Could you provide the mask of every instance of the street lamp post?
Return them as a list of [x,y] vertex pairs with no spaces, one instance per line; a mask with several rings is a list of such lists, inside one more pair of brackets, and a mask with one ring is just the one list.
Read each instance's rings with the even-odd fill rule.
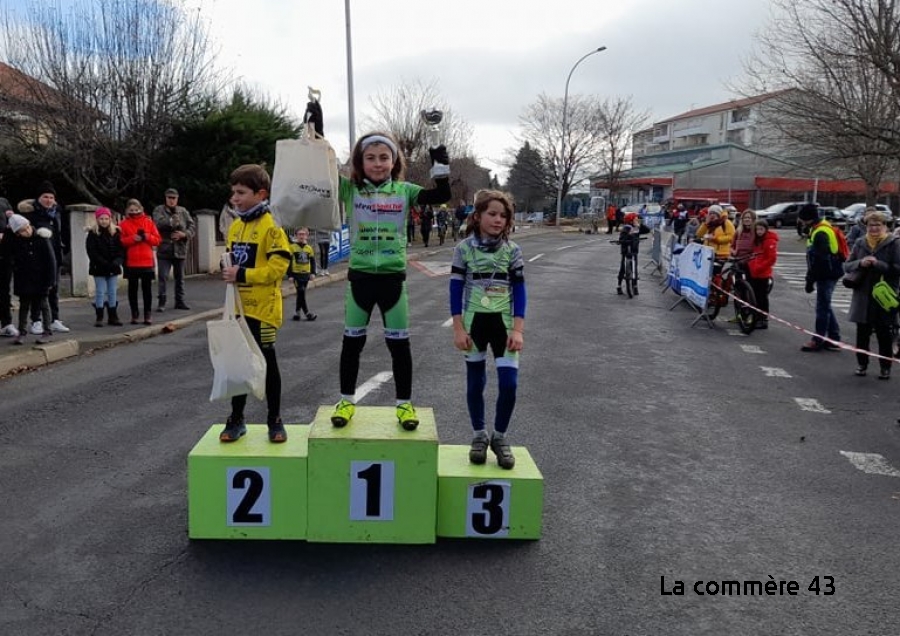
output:
[[351,34],[350,0],[345,0],[346,46],[347,68],[348,96],[349,138],[349,144],[351,153],[355,142],[355,115],[354,92]]
[[562,201],[562,196],[564,180],[564,172],[563,168],[564,162],[567,133],[567,106],[569,85],[572,75],[577,67],[583,60],[592,55],[606,50],[607,46],[601,46],[596,49],[591,51],[580,58],[572,67],[568,75],[565,86],[564,99],[562,115],[562,135],[559,166],[559,171],[556,214],[556,223],[557,227],[561,227]]

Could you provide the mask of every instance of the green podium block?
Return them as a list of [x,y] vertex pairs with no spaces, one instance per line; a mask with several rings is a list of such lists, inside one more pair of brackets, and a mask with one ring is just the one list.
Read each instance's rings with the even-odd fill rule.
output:
[[505,470],[497,466],[491,453],[485,465],[472,465],[468,459],[469,446],[440,444],[438,454],[438,507],[437,536],[442,537],[473,538],[540,539],[541,534],[544,484],[542,476],[526,447],[512,447],[517,462],[513,470]]
[[318,411],[309,436],[308,492],[308,540],[313,542],[425,544],[435,542],[437,499],[437,457],[438,441],[433,409],[416,408],[421,422],[415,431],[404,431],[398,424],[394,407],[357,407],[355,415],[345,428],[334,428],[330,420],[333,406],[322,406]]
[[273,444],[268,441],[266,425],[247,425],[248,433],[236,442],[224,444],[217,439],[224,425],[216,424],[211,427],[190,452],[188,458],[188,501],[189,535],[190,539],[305,539],[307,527],[307,454],[310,425],[287,425],[288,441],[282,444]]

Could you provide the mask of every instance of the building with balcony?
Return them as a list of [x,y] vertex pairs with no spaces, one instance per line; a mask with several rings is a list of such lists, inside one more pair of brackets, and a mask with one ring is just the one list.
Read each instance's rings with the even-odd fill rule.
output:
[[[633,133],[631,167],[618,175],[596,175],[591,178],[591,194],[621,203],[663,202],[668,200],[729,202],[741,208],[761,208],[778,201],[817,200],[824,205],[844,206],[865,196],[865,188],[860,180],[827,178],[806,166],[803,160],[789,152],[789,145],[772,121],[774,116],[771,106],[785,91],[779,91],[690,110]],[[880,191],[885,198],[897,193],[897,183],[885,183]]]

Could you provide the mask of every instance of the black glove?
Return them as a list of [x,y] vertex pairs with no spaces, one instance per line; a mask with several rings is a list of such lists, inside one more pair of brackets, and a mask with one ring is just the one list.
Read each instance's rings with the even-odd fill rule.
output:
[[324,137],[323,111],[318,101],[311,101],[307,103],[305,115],[305,121],[312,123],[317,134],[320,136]]
[[438,163],[446,165],[449,165],[450,161],[449,155],[445,146],[443,144],[437,147],[429,149],[429,154],[432,164]]
[[145,238],[145,235],[146,233],[144,228],[139,228],[137,231],[137,235],[141,237],[141,238]]
[[807,293],[812,293],[815,289],[815,282],[812,280],[806,280],[805,287],[806,294]]

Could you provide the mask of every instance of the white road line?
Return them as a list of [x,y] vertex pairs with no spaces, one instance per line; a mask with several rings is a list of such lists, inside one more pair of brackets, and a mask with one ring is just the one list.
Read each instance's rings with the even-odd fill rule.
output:
[[839,451],[841,455],[847,458],[855,468],[868,474],[881,475],[895,477],[900,477],[900,471],[892,467],[882,455],[874,453],[864,453],[843,451]]
[[529,259],[528,263],[529,262],[533,262],[544,256],[544,254],[542,253],[540,253]]
[[746,353],[753,354],[763,354],[767,353],[757,345],[744,345],[740,345],[742,350]]
[[358,404],[366,395],[392,379],[392,372],[380,372],[368,380],[358,387],[355,395],[355,399]]
[[567,246],[563,246],[556,249],[556,251],[561,251],[567,249],[569,249],[576,246],[574,245],[565,245]]
[[791,378],[792,376],[787,372],[783,369],[775,367],[771,367],[761,366],[762,371],[765,373],[766,377],[770,377]]
[[737,337],[746,337],[749,335],[743,333],[738,330],[729,330],[726,332],[728,336]]
[[794,400],[799,405],[802,410],[807,411],[826,414],[830,414],[831,410],[825,409],[815,398],[801,398],[795,397]]
[[453,320],[452,317],[448,319],[440,326],[444,327],[448,327],[452,325],[453,324]]

